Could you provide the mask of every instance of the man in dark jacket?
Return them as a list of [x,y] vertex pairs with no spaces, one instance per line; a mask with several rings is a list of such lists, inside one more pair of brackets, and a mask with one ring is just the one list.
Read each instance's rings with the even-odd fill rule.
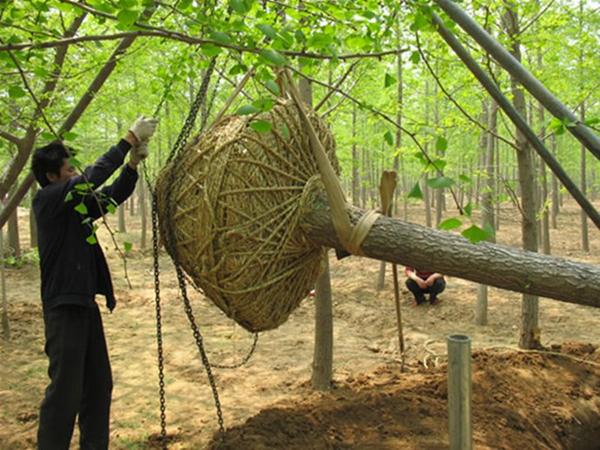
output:
[[[46,337],[45,351],[49,359],[48,373],[50,381],[40,408],[38,435],[38,448],[42,450],[67,450],[70,444],[75,419],[78,414],[81,449],[107,449],[109,438],[109,415],[112,387],[111,369],[99,310],[95,300],[96,293],[105,296],[107,306],[111,312],[116,305],[109,270],[101,248],[96,239],[93,222],[106,212],[110,204],[117,205],[126,200],[133,192],[138,178],[137,166],[147,155],[147,142],[155,130],[158,121],[141,117],[133,125],[128,134],[79,176],[68,160],[72,155],[62,142],[54,142],[36,150],[32,160],[32,170],[41,187],[33,201],[33,209],[37,223],[41,273],[41,290]],[[112,185],[98,189],[122,164],[129,151],[129,160]]]

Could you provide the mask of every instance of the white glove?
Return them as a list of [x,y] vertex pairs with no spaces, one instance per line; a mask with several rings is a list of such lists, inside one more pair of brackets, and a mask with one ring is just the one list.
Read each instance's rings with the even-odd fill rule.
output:
[[147,158],[149,153],[148,148],[148,140],[142,140],[138,145],[133,147],[130,152],[130,160],[134,165],[138,165],[139,163]]
[[156,129],[159,120],[152,118],[148,118],[144,116],[140,116],[134,123],[131,127],[129,131],[135,136],[139,143],[146,141],[153,135]]

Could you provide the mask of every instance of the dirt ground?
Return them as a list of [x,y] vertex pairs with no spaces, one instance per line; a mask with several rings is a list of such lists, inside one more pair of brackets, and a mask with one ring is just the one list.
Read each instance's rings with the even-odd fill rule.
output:
[[[281,328],[261,334],[254,354],[246,365],[235,370],[214,369],[226,430],[224,449],[440,449],[448,447],[445,341],[449,334],[469,334],[473,348],[473,426],[476,449],[600,449],[600,310],[544,299],[540,300],[540,321],[545,352],[519,352],[520,294],[490,288],[488,326],[473,325],[477,285],[451,277],[438,305],[413,308],[410,294],[402,287],[402,310],[407,351],[405,372],[400,372],[394,301],[389,265],[384,291],[374,289],[380,262],[354,257],[340,261],[330,257],[334,307],[334,387],[329,393],[314,392],[310,385],[314,332],[314,299],[308,298]],[[134,251],[127,264],[133,289],[127,289],[122,265],[103,230],[100,238],[109,258],[119,302],[113,315],[102,308],[114,379],[111,440],[112,449],[140,449],[154,447],[159,426],[155,310],[151,256],[139,250],[139,218],[128,217],[129,232],[118,239],[134,241]],[[0,449],[34,448],[38,409],[47,381],[37,266],[6,270],[11,340],[0,340]],[[202,449],[220,445],[216,409],[178,293],[174,273],[165,254],[161,255],[167,422],[172,449]],[[241,360],[252,345],[252,336],[229,320],[198,293],[191,292],[192,305],[211,363],[230,364]],[[600,265],[600,232],[590,225],[590,254],[580,252],[579,210],[569,202],[561,212],[557,230],[552,230],[552,254]],[[520,228],[516,211],[507,205],[503,210],[498,242],[519,245]],[[410,209],[409,220],[423,224],[422,205]],[[27,242],[27,220],[22,210],[22,237]]]

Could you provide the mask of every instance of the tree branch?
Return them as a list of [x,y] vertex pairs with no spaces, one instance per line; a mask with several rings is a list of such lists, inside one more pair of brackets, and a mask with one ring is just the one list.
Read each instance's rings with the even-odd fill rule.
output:
[[[106,35],[88,35],[43,42],[32,42],[4,45],[0,46],[0,51],[11,51],[29,49],[39,49],[59,47],[72,44],[84,42],[92,42],[123,39],[142,37],[160,37],[195,45],[204,44],[208,44],[241,52],[259,54],[262,49],[226,44],[212,40],[196,38],[180,33],[168,30],[158,29],[151,30],[141,30],[117,33]],[[367,58],[380,58],[391,55],[396,55],[400,52],[407,52],[408,48],[402,49],[395,49],[371,53],[366,52],[341,55],[328,55],[302,51],[291,51],[283,50],[279,53],[293,58],[302,57],[311,59],[328,60],[343,60]]]
[[[49,122],[43,110],[44,108],[40,102],[31,88],[23,70],[18,60],[14,57],[13,53],[9,51],[8,53],[11,59],[15,65],[19,73],[25,88],[36,105],[36,109],[39,114],[42,118],[51,133],[58,137],[55,131],[52,126]],[[35,123],[32,123],[31,126],[35,127]]]
[[449,100],[452,102],[467,119],[485,132],[495,137],[499,140],[514,148],[515,150],[519,150],[516,145],[498,134],[493,132],[479,121],[470,115],[454,98],[447,90],[431,66],[421,46],[418,30],[415,34],[417,47],[418,51],[428,70],[434,79],[436,83]]
[[[358,60],[352,64],[334,86],[336,89],[340,87],[359,62]],[[335,91],[334,89],[330,89],[327,93],[319,102],[313,110],[318,111],[323,105],[331,96]]]
[[21,145],[21,140],[16,136],[6,131],[0,129],[0,137],[1,137],[10,142],[16,145],[17,147]]
[[[428,162],[436,171],[440,176],[444,176],[443,172],[430,157],[425,149],[418,140],[415,133],[410,131],[382,112],[370,106],[369,111],[378,116],[402,131],[407,134],[424,156]],[[363,107],[363,103],[340,89],[318,80],[309,77],[293,67],[290,66],[289,69],[301,76],[314,83],[328,88],[334,90],[358,105],[362,108]],[[460,215],[464,215],[464,211],[459,201],[455,191],[450,187],[447,189],[450,191]]]

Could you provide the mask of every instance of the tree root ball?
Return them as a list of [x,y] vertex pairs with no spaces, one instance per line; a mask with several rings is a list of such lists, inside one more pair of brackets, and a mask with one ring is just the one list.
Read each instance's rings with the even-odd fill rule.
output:
[[[228,316],[249,331],[262,331],[280,326],[313,288],[319,273],[324,250],[310,241],[299,225],[303,212],[316,188],[321,184],[318,167],[296,106],[290,102],[279,102],[268,112],[252,115],[225,117],[175,156],[159,175],[156,187],[161,237],[171,257],[178,262],[197,287]],[[339,174],[334,139],[327,125],[312,111],[309,117],[335,169]]]

